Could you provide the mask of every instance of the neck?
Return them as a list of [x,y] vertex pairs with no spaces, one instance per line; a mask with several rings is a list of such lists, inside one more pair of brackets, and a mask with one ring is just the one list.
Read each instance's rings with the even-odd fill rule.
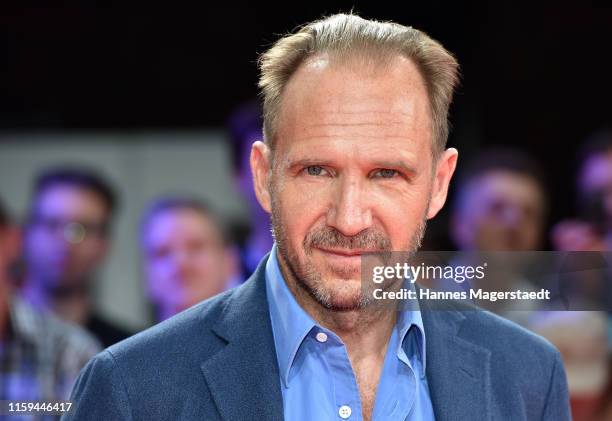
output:
[[46,288],[43,283],[31,278],[27,278],[23,290],[23,296],[33,307],[46,311],[51,311],[61,318],[70,322],[82,325],[86,323],[90,312],[90,304],[88,288],[79,284],[79,286],[72,288]]
[[389,339],[397,318],[397,311],[393,311],[387,306],[370,305],[365,307],[352,310],[342,311],[327,308],[314,299],[310,294],[301,287],[287,266],[280,253],[276,252],[282,274],[287,283],[289,289],[300,306],[319,324],[337,334],[342,340],[346,346],[351,359],[369,355],[376,355],[384,357]]

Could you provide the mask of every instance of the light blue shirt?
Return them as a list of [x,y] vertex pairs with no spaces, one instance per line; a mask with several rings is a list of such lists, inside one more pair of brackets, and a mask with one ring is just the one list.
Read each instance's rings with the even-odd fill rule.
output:
[[[362,421],[363,417],[358,385],[345,346],[339,336],[317,324],[299,305],[285,283],[278,264],[275,245],[266,264],[266,289],[279,369],[285,420],[290,421],[312,420],[316,421],[333,420]],[[412,311],[400,311],[390,339],[380,380],[377,389],[372,419],[376,421],[397,420],[435,420],[425,373],[426,361],[424,328],[419,308]]]

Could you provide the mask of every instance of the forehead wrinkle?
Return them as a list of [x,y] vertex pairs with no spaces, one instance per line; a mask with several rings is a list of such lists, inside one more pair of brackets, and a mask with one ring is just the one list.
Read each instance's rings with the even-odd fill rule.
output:
[[296,121],[302,129],[307,128],[350,127],[366,127],[370,126],[385,127],[406,128],[410,126],[411,121],[410,117],[402,118],[395,113],[370,111],[348,112],[338,111],[324,107],[313,107],[300,113],[303,117]]
[[347,139],[373,139],[382,138],[390,142],[397,140],[405,141],[413,137],[415,130],[418,126],[412,125],[407,121],[391,121],[382,123],[379,121],[375,122],[365,121],[349,122],[337,121],[322,121],[316,120],[312,122],[305,122],[302,128],[298,131],[293,131],[292,139],[296,140],[300,139],[337,138],[338,140]]
[[425,110],[421,110],[418,103],[411,98],[393,98],[391,102],[387,98],[356,95],[355,99],[349,94],[348,98],[345,96],[341,98],[332,98],[328,100],[310,96],[299,98],[294,105],[292,122],[298,122],[294,119],[298,116],[303,116],[298,120],[303,129],[308,128],[319,128],[336,127],[340,128],[361,127],[375,127],[379,129],[393,128],[407,132],[416,128],[428,126],[428,121]]
[[[419,72],[411,62],[410,68],[402,67],[395,69],[391,66],[386,66],[375,74],[369,74],[351,66],[341,65],[329,65],[324,59],[302,65],[291,78],[282,97],[282,105],[277,128],[277,137],[292,141],[297,139],[320,138],[370,138],[401,139],[418,138],[418,130],[430,131],[430,127],[427,93]],[[280,142],[287,147],[289,142]],[[394,82],[402,83],[399,87]]]
[[[426,88],[419,71],[412,61],[398,56],[396,62],[397,66],[388,65],[375,67],[381,68],[379,72],[374,73],[366,72],[363,66],[351,66],[346,64],[334,65],[328,65],[327,59],[310,60],[300,66],[290,79],[283,93],[281,111],[286,108],[288,97],[295,97],[293,106],[316,105],[325,107],[332,104],[328,111],[342,111],[351,114],[351,108],[357,108],[357,113],[363,105],[367,107],[366,112],[374,112],[371,108],[374,103],[385,104],[381,108],[381,112],[394,112],[410,114],[410,110],[405,109],[407,104],[414,108],[417,104],[416,97],[421,96],[428,102]],[[379,86],[373,90],[369,90],[366,95],[367,101],[333,101],[335,97],[326,95],[326,88],[339,89],[344,94],[354,98],[364,98],[363,91],[355,87],[365,82],[367,86],[391,80],[399,84],[392,87],[386,86]],[[376,91],[382,88],[387,92],[382,94]],[[390,97],[395,99],[390,105],[388,101]],[[410,95],[400,98],[399,93]],[[319,91],[319,95],[314,95],[314,91]],[[405,65],[410,66],[406,70]]]
[[[335,136],[319,136],[312,138],[308,138],[306,142],[295,142],[287,151],[285,158],[285,163],[289,166],[293,165],[297,162],[329,162],[340,159],[346,159],[350,161],[357,160],[367,162],[403,162],[412,166],[418,166],[419,162],[416,159],[416,151],[408,150],[399,148],[385,148],[381,149],[379,145],[373,145],[366,143],[361,143],[361,139],[350,139],[342,140]],[[404,143],[411,140],[405,137],[392,138],[386,137],[384,139],[390,143],[394,141]],[[337,149],[338,143],[345,143],[346,140],[346,148]],[[393,155],[389,157],[388,150],[393,149]],[[361,147],[352,147],[357,144]],[[331,137],[332,142],[328,141]]]
[[402,97],[395,95],[380,95],[370,92],[351,92],[341,91],[342,98],[332,97],[322,99],[323,95],[305,95],[298,99],[295,105],[298,107],[314,107],[319,110],[319,114],[332,116],[339,115],[352,118],[375,117],[380,117],[392,119],[401,119],[408,118],[420,112],[419,105],[413,96],[406,96]]

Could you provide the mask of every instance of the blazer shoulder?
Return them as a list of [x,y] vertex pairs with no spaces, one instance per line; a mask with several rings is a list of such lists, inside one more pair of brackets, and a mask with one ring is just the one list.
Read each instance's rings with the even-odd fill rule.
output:
[[505,379],[492,385],[494,393],[506,387],[513,387],[516,399],[520,395],[527,410],[535,414],[543,414],[537,419],[569,420],[569,398],[566,375],[560,353],[548,340],[508,320],[487,311],[469,311],[460,331],[461,335],[490,350],[490,369],[492,379]]
[[491,351],[491,371],[499,375],[510,376],[514,378],[517,383],[525,383],[524,388],[532,388],[540,393],[548,389],[553,373],[560,372],[559,379],[565,381],[565,375],[560,354],[556,347],[546,339],[508,320],[487,311],[480,311],[468,312],[460,331],[461,336]]
[[485,310],[467,311],[467,316],[462,330],[468,330],[474,332],[474,340],[480,335],[480,342],[484,342],[487,347],[509,349],[520,348],[525,352],[531,350],[548,356],[553,357],[558,355],[558,351],[553,344],[546,339],[519,325],[514,322]]
[[137,358],[148,358],[163,357],[172,354],[177,355],[199,352],[202,357],[212,352],[222,344],[222,340],[214,335],[212,328],[219,319],[234,296],[236,289],[232,289],[202,302],[174,316],[107,348],[106,351],[120,364],[126,360]]

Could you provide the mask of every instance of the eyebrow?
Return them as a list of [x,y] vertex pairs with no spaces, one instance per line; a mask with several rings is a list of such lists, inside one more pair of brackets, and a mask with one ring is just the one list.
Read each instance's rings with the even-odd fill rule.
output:
[[302,158],[304,159],[289,160],[287,168],[293,168],[298,166],[302,167],[313,166],[333,166],[333,161],[328,159],[322,158],[321,159],[315,158]]
[[[415,166],[410,165],[401,160],[388,161],[375,161],[371,162],[371,165],[377,168],[395,169],[402,170],[412,176],[418,172]],[[298,159],[288,162],[287,168],[315,166],[333,166],[334,162],[331,160],[323,158],[322,159],[310,158],[304,158],[302,159]]]
[[400,160],[394,161],[376,161],[373,163],[375,167],[381,168],[396,169],[400,169],[412,175],[416,174],[417,170],[415,166],[410,165],[405,162]]

